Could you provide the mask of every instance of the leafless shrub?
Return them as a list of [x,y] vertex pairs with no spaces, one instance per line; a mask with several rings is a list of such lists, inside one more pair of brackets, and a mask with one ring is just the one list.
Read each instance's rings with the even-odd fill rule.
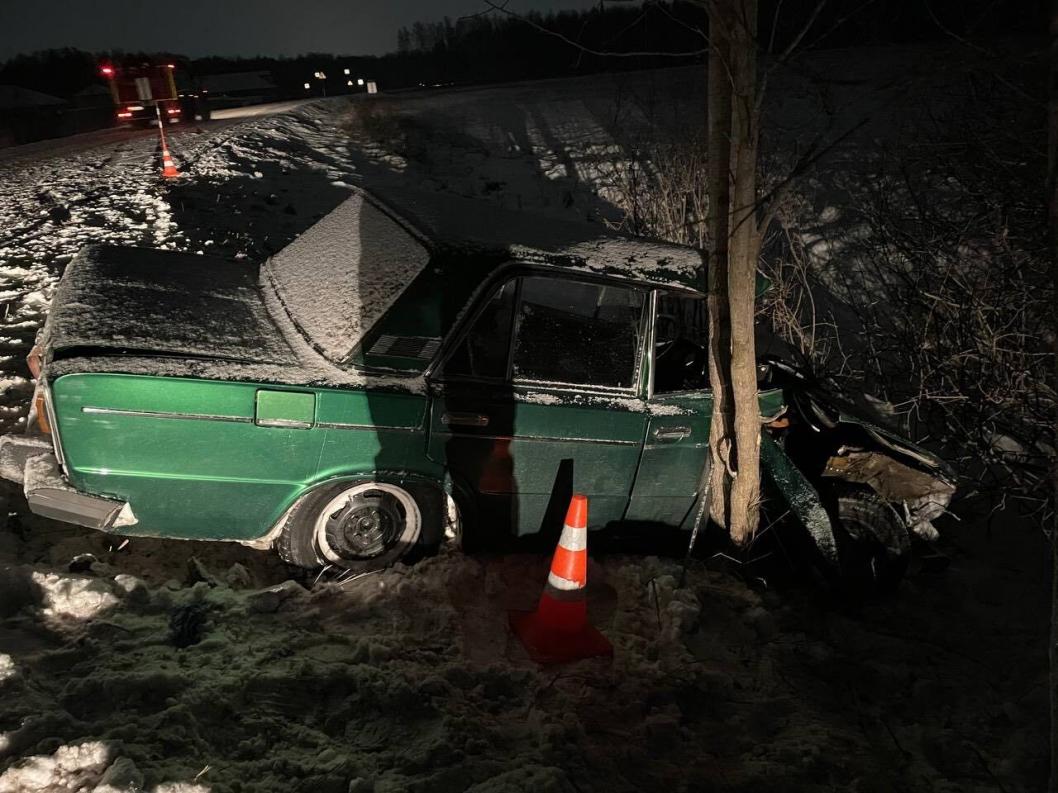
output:
[[629,232],[699,247],[706,247],[706,164],[704,140],[699,137],[664,143],[645,143],[631,147],[625,154],[626,159],[611,162],[609,172],[601,181],[600,193],[625,213],[624,220],[615,226]]
[[[1036,153],[1023,151],[1024,127],[1015,124],[989,133],[945,119],[934,119],[934,129],[919,131],[917,140],[880,147],[870,162],[860,153],[854,163],[823,164],[843,177],[838,223],[822,222],[806,199],[807,186],[786,193],[764,247],[760,268],[773,282],[760,310],[777,334],[798,349],[818,372],[891,403],[916,438],[939,450],[964,476],[963,496],[986,495],[996,507],[1016,505],[1045,522],[1055,509],[1047,477],[1054,454],[1056,397],[1051,339],[1056,297],[1047,278],[1047,256]],[[705,152],[700,139],[634,146],[623,163],[615,164],[604,186],[606,197],[625,212],[625,230],[705,248]]]
[[979,491],[1014,501],[1045,519],[1053,506],[1047,496],[1048,461],[1054,454],[1055,387],[1049,376],[1054,369],[1048,334],[1053,323],[1055,298],[1049,284],[1042,218],[1026,198],[1032,185],[1018,169],[992,162],[998,141],[975,140],[970,147],[965,140],[903,152],[898,166],[873,180],[858,210],[863,232],[860,242],[846,250],[849,266],[834,269],[834,287],[861,317],[869,344],[865,357],[867,380],[899,406],[922,432],[946,447]]

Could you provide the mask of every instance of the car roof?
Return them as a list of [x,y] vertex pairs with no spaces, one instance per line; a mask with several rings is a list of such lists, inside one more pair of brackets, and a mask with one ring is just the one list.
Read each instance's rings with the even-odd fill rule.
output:
[[518,260],[651,285],[697,291],[701,288],[704,263],[702,253],[694,248],[646,238],[621,234],[603,224],[535,211],[515,210],[493,202],[462,197],[451,193],[407,188],[380,187],[364,193],[365,197],[419,237],[427,247],[443,256],[482,256],[498,261]]
[[483,285],[509,266],[527,266],[559,273],[580,274],[698,293],[703,256],[694,249],[616,234],[602,225],[510,210],[493,204],[444,193],[405,188],[368,191],[356,188],[354,194],[271,259],[264,269],[292,320],[316,348],[332,361],[376,368],[421,371]]

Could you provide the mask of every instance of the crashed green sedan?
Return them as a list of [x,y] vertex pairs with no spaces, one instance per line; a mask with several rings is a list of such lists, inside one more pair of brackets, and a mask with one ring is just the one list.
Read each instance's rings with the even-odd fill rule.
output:
[[[124,535],[233,541],[276,550],[293,565],[372,569],[435,549],[449,533],[532,535],[559,523],[570,492],[589,495],[591,528],[623,524],[691,528],[708,441],[710,416],[700,255],[692,249],[601,233],[598,226],[542,219],[436,195],[407,194],[396,203],[359,191],[262,266],[164,251],[110,247],[88,247],[69,265],[29,364],[37,381],[34,434],[5,436],[0,443],[0,471],[23,485],[31,511],[44,516]],[[853,412],[788,358],[764,355],[761,361],[762,460],[770,496],[831,560],[850,542],[862,550],[868,572],[902,563],[913,533],[927,536],[953,494],[952,475],[940,460]]]

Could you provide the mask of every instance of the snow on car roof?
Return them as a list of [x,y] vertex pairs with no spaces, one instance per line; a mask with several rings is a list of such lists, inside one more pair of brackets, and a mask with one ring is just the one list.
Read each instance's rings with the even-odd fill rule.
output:
[[703,260],[700,252],[692,248],[645,238],[622,236],[595,222],[580,221],[533,212],[506,209],[491,202],[470,199],[439,191],[431,192],[393,185],[371,187],[371,196],[382,202],[426,239],[428,244],[438,249],[486,253],[506,258],[547,263],[597,274],[680,288],[700,289]]
[[55,293],[48,325],[50,346],[57,351],[72,351],[78,348],[110,349],[127,353],[144,350],[165,355],[187,355],[291,365],[297,363],[293,352],[261,301],[254,268],[229,260],[151,249],[95,245],[83,248],[67,269]]
[[347,358],[360,340],[426,266],[430,255],[416,238],[357,192],[268,261],[265,272],[293,321],[317,348],[333,361],[341,362]]

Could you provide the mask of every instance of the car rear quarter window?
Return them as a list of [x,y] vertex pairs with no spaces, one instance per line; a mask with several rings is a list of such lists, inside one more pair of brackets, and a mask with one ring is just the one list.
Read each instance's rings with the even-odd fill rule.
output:
[[586,386],[631,389],[636,383],[645,295],[642,291],[622,286],[534,276],[523,278],[515,328],[513,360],[513,380],[521,381],[577,384]]

